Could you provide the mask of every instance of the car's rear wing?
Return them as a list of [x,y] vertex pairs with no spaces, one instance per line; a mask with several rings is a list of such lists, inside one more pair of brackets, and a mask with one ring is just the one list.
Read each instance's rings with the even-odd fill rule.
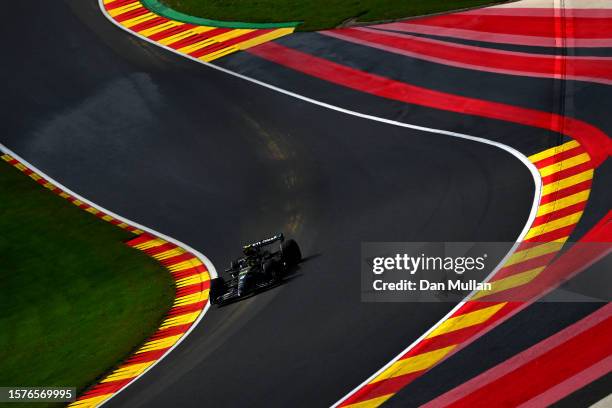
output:
[[254,249],[260,248],[271,244],[275,242],[283,242],[284,240],[284,235],[281,233],[272,237],[246,245],[243,248],[243,250]]

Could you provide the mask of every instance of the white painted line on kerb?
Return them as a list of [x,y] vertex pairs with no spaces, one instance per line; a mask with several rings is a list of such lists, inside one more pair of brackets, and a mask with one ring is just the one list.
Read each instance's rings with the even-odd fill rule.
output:
[[[189,246],[173,238],[116,214],[104,208],[76,193],[63,185],[30,163],[8,148],[0,143],[0,151],[11,156],[23,164],[43,177],[51,183],[79,200],[109,215],[118,220],[170,242],[186,250],[196,256],[200,261],[204,263],[209,272],[211,279],[218,277],[216,269],[211,261],[203,254]],[[106,400],[102,402],[99,406],[104,404],[128,386],[140,378],[166,357],[185,339],[200,322],[211,306],[209,300],[205,307],[192,325],[175,344],[168,349],[164,355],[112,396]]]
[[[124,31],[154,45],[208,67],[242,79],[297,99],[339,112],[350,115],[387,124],[421,131],[449,136],[486,144],[499,148],[511,154],[519,160],[530,170],[534,183],[534,197],[529,216],[513,247],[486,279],[490,279],[502,266],[507,259],[512,255],[517,247],[524,238],[535,218],[541,195],[542,181],[538,170],[528,159],[525,155],[510,146],[482,138],[456,132],[419,126],[361,113],[330,104],[301,95],[213,64],[202,61],[194,57],[183,54],[167,46],[159,44],[148,38],[132,31],[115,21],[107,12],[104,6],[103,0],[99,0],[100,9],[107,19]],[[472,291],[464,300],[459,303],[445,316],[392,360],[344,397],[332,406],[336,407],[358,390],[395,362],[403,355],[410,350],[463,306],[466,302],[476,291]]]

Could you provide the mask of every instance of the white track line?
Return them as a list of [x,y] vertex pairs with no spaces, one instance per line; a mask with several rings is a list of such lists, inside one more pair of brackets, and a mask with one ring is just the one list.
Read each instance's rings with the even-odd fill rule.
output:
[[[421,131],[449,136],[486,144],[499,148],[511,154],[519,160],[529,169],[534,181],[534,199],[528,219],[512,248],[487,278],[488,279],[499,270],[508,257],[512,255],[518,244],[523,240],[535,218],[541,195],[542,181],[537,168],[529,161],[527,157],[517,150],[507,145],[482,138],[455,132],[409,124],[375,116],[361,113],[313,99],[258,80],[181,53],[167,46],[161,45],[147,38],[124,27],[118,23],[109,15],[104,7],[103,0],[98,0],[100,9],[106,18],[119,28],[145,41],[208,67],[242,79],[297,99],[339,112],[350,115],[387,124]],[[410,345],[398,354],[395,358],[332,406],[337,406],[411,349],[459,309],[475,292],[472,292],[437,323]],[[158,233],[136,223],[131,223],[139,228],[153,233],[178,245],[183,245],[203,260],[211,272],[211,277],[217,277],[216,271],[208,259],[198,252],[183,244],[178,243],[174,239]],[[196,322],[172,348],[158,361],[127,385],[101,404],[102,405],[112,399],[156,365],[160,361],[168,355],[193,329],[199,322],[209,307],[209,303]],[[105,210],[86,200],[82,200],[95,207]],[[119,219],[127,220],[108,212]]]
[[[1,143],[0,144],[0,152],[10,155],[43,177],[48,181],[79,200],[109,215],[118,220],[170,242],[186,250],[196,256],[200,261],[204,263],[209,272],[211,279],[218,276],[216,269],[211,261],[203,254],[186,244],[166,235],[123,217],[105,208],[100,206],[69,189],[24,159]],[[200,322],[210,307],[210,302],[208,302],[192,325],[175,344],[167,350],[165,354],[159,359],[112,396],[106,400],[102,402],[99,406],[103,405],[128,386],[132,384],[150,370],[162,360],[188,336],[191,332]]]

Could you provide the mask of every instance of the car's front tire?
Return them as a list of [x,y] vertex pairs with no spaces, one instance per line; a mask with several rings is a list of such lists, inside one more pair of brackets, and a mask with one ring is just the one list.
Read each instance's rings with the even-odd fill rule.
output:
[[219,298],[225,293],[227,289],[225,280],[221,277],[216,277],[218,278],[211,279],[210,283],[209,298],[212,304],[219,304]]

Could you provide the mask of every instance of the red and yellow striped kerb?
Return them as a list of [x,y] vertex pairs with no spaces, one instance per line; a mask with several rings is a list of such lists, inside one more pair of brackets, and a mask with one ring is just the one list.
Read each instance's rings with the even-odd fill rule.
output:
[[209,272],[205,265],[198,257],[181,247],[126,223],[82,201],[58,187],[10,155],[4,153],[0,158],[13,166],[47,189],[82,209],[118,227],[134,233],[135,237],[127,242],[128,245],[144,252],[156,259],[170,271],[176,286],[176,290],[174,304],[155,333],[131,356],[118,367],[81,395],[69,407],[95,407],[110,398],[142,374],[170,351],[173,346],[185,335],[206,307],[208,300],[210,281]]
[[54,193],[82,209],[120,228],[125,229],[136,234],[142,234],[142,231],[103,212],[80,200],[59,188],[20,162],[9,154],[2,154],[0,158],[13,166],[31,178],[39,184]]
[[195,25],[169,19],[154,13],[148,9],[138,0],[104,0],[104,7],[109,16],[117,23],[135,33],[157,43],[177,51],[182,54],[207,62],[281,37],[294,32],[294,27],[263,29],[233,28]]
[[493,327],[517,312],[526,302],[487,301],[513,290],[529,288],[561,249],[583,214],[589,195],[594,172],[590,157],[577,141],[571,141],[533,155],[528,158],[537,168],[542,179],[542,190],[535,220],[520,245],[490,280],[493,289],[486,292],[478,292],[424,338],[389,365],[368,382],[352,392],[339,406],[355,408],[378,407],[408,384]]

